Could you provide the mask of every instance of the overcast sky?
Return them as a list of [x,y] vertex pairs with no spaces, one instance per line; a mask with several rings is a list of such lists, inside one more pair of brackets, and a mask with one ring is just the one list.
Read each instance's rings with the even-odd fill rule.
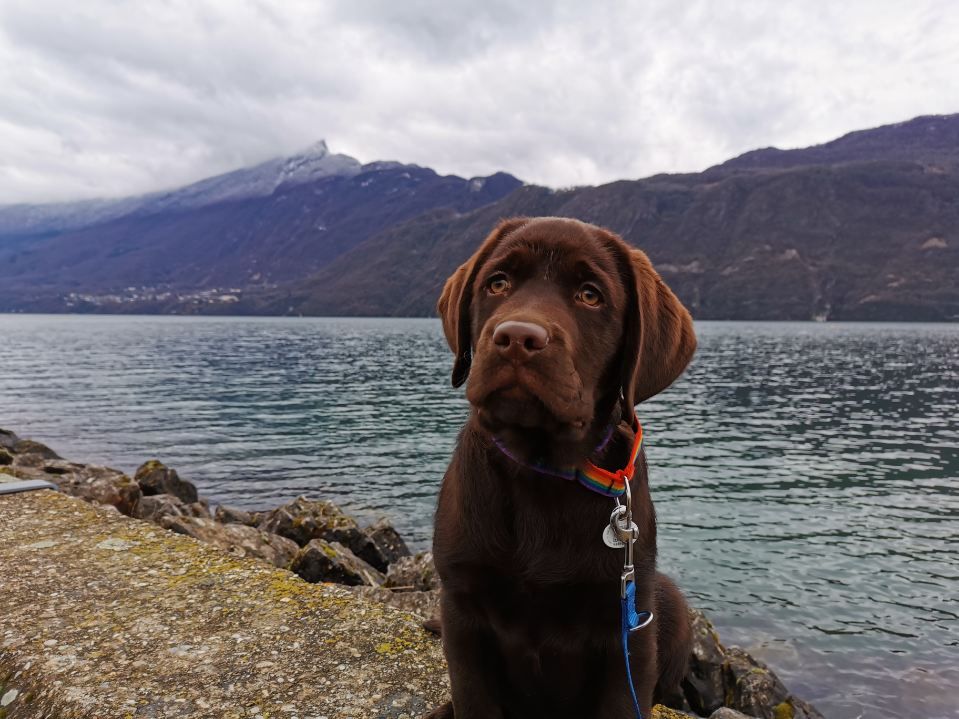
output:
[[345,0],[341,2],[170,0],[164,2],[0,0],[0,204],[128,195],[172,187],[297,150],[325,137],[331,149],[365,160],[396,159],[466,176],[506,170],[529,182],[565,186],[647,176],[658,172],[699,170],[747,150],[764,146],[795,147],[826,141],[846,132],[927,114],[959,112],[959,4],[955,0],[694,2],[534,2],[530,0]]

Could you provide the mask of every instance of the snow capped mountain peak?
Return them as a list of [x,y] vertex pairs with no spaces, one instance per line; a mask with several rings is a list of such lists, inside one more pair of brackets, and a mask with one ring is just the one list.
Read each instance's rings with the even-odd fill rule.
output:
[[[281,159],[282,165],[273,185],[270,189],[270,194],[282,184],[300,184],[331,175],[352,175],[360,172],[361,164],[356,159],[346,155],[338,154],[331,154],[325,140],[321,139],[304,150],[290,157]],[[257,167],[265,168],[272,163],[269,162]]]
[[303,156],[311,156],[322,157],[329,154],[329,149],[325,139],[321,139],[306,148],[301,152],[296,154]]
[[269,196],[282,186],[300,185],[331,176],[352,176],[359,173],[362,167],[359,161],[347,155],[331,153],[325,140],[321,139],[294,155],[274,158],[251,167],[243,168],[205,179],[174,190],[116,199],[33,205],[0,206],[0,234],[35,233],[71,229],[106,221],[130,213],[144,215],[173,209],[177,210],[195,208],[222,202]]

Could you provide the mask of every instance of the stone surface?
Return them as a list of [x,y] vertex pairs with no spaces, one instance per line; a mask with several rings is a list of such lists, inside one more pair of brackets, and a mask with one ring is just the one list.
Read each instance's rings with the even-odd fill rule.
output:
[[165,516],[188,516],[208,519],[212,518],[208,508],[204,502],[200,501],[187,504],[174,495],[166,494],[153,495],[141,497],[136,517],[159,524]]
[[688,714],[684,712],[661,705],[657,705],[653,707],[651,714],[651,719],[698,719],[694,715]]
[[59,455],[51,449],[42,443],[27,439],[20,439],[14,443],[13,450],[16,454],[25,455],[35,455],[43,459],[60,459]]
[[137,469],[134,478],[145,496],[161,494],[170,494],[176,496],[183,502],[188,504],[199,500],[197,488],[191,482],[181,479],[175,470],[167,467],[161,462],[154,459],[146,462]]
[[690,610],[690,618],[692,626],[693,645],[689,663],[689,670],[683,682],[683,692],[692,709],[702,716],[707,716],[724,705],[725,698],[724,681],[724,647],[720,644],[718,634],[710,621],[699,610]]
[[257,512],[251,512],[225,505],[218,505],[215,511],[214,518],[219,522],[227,524],[232,523],[240,524],[248,526],[255,526],[259,523],[261,513]]
[[440,588],[440,580],[435,568],[432,552],[420,552],[414,556],[403,558],[390,566],[384,586],[393,589],[404,589],[418,591],[427,591]]
[[782,716],[777,716],[777,707],[786,702],[789,692],[776,675],[741,648],[733,646],[726,650],[725,666],[726,704],[748,715],[762,719],[787,719]]
[[215,546],[237,557],[250,557],[264,560],[278,567],[284,568],[288,567],[296,555],[299,548],[290,540],[255,528],[237,524],[220,524],[211,519],[186,516],[165,516],[159,524],[165,528]]
[[262,513],[258,528],[289,538],[303,548],[315,538],[342,544],[357,556],[380,571],[385,571],[387,567],[379,551],[370,538],[361,531],[355,519],[344,513],[335,503],[325,500],[314,500],[301,496],[292,502],[272,510]]
[[386,517],[382,517],[363,531],[373,543],[380,556],[381,561],[374,564],[384,572],[387,567],[402,558],[411,556],[411,553],[402,537]]
[[4,575],[0,603],[0,682],[3,698],[16,691],[6,710],[8,719],[72,719],[142,717],[162,719],[283,717],[345,719],[418,717],[447,698],[448,683],[439,642],[421,629],[419,619],[378,603],[372,603],[332,585],[312,585],[263,563],[239,558],[159,528],[48,490],[0,497],[0,567],[17,567]]
[[129,516],[136,516],[141,495],[140,486],[120,471],[109,468],[93,465],[72,465],[72,470],[62,471],[64,463],[60,462],[53,463],[46,464],[57,468],[55,472],[46,471],[44,478],[56,484],[61,491],[90,502],[113,506],[122,513]]
[[308,582],[332,582],[351,586],[362,585],[378,586],[383,584],[385,577],[376,569],[352,553],[349,549],[337,542],[329,542],[318,538],[312,540],[299,551],[289,568]]
[[14,459],[14,455],[6,448],[0,447],[0,466],[9,465],[13,464]]
[[408,612],[424,620],[428,620],[438,615],[440,596],[439,590],[423,591],[397,592],[381,587],[359,586],[353,586],[352,590],[355,594],[371,600],[378,601]]
[[751,717],[729,707],[721,707],[709,715],[709,719],[752,719]]
[[8,449],[12,450],[19,439],[15,433],[9,430],[0,429],[0,448]]

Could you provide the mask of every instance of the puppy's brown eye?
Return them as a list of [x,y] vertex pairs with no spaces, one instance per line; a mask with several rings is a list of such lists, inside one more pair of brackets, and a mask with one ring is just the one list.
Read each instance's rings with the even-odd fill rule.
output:
[[510,287],[509,279],[503,274],[496,274],[487,282],[487,288],[490,294],[497,295],[505,293]]
[[603,299],[598,289],[591,285],[584,285],[577,293],[576,298],[578,301],[590,307],[596,307],[602,304]]

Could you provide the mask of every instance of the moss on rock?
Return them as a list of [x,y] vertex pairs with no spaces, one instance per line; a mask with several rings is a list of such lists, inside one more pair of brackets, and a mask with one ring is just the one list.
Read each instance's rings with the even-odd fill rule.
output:
[[0,497],[0,566],[18,568],[4,578],[4,592],[0,594],[0,676],[22,671],[18,692],[33,692],[30,712],[8,707],[8,719],[50,715],[66,719],[94,716],[216,717],[281,716],[325,716],[338,719],[378,716],[388,707],[402,706],[414,717],[445,699],[448,683],[439,643],[419,627],[419,620],[382,604],[369,602],[338,586],[308,584],[289,572],[233,556],[196,541],[51,491]]

